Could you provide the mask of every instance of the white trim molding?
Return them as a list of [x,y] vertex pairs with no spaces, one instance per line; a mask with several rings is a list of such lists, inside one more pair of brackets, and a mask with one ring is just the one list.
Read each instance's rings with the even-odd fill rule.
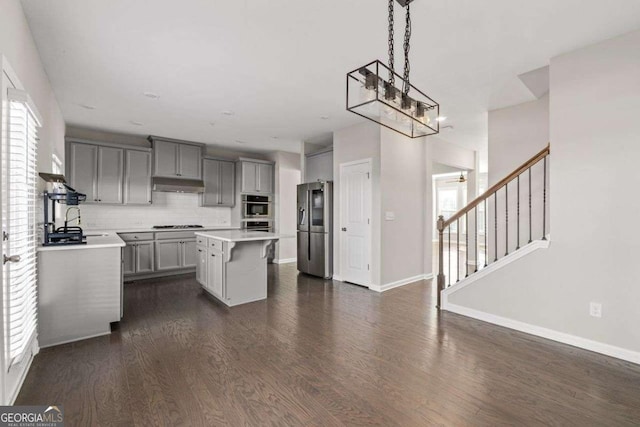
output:
[[441,292],[442,308],[447,310],[448,300],[449,296],[481,279],[495,271],[500,269],[534,251],[548,248],[550,244],[549,240],[537,240],[524,246],[518,250],[505,257],[504,257],[473,274],[463,279],[459,282],[445,289]]
[[403,279],[385,284],[380,286],[374,285],[369,286],[369,289],[376,292],[383,292],[412,283],[424,280],[428,280],[433,279],[434,275],[432,272],[427,274],[423,274]]
[[286,259],[275,259],[274,258],[273,263],[278,264],[284,264],[293,263],[297,262],[297,258],[288,258]]
[[638,364],[640,364],[640,352],[637,352],[612,345],[591,340],[577,336],[507,318],[477,310],[461,306],[455,304],[447,303],[444,309],[451,312],[515,330],[573,346],[579,348],[591,351]]

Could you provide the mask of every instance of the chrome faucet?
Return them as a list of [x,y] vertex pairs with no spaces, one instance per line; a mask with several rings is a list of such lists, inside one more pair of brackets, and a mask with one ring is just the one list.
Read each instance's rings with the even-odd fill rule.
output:
[[[71,207],[67,208],[65,215],[64,228],[66,229],[68,225],[68,222],[71,221],[77,220],[77,226],[81,226],[81,215],[80,208],[76,206]],[[77,215],[76,217],[71,219],[71,220],[68,219],[69,211],[71,210],[77,210]]]

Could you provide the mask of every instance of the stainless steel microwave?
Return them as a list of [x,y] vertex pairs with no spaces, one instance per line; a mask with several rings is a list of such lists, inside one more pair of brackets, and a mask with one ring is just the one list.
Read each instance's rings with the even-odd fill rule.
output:
[[270,196],[256,195],[242,195],[242,207],[243,217],[248,219],[257,218],[272,218],[273,212],[272,201]]

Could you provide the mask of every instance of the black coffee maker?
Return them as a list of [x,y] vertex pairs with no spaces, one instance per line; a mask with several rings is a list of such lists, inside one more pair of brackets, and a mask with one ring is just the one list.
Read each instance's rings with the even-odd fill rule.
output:
[[[78,192],[66,184],[64,176],[45,173],[39,173],[40,177],[46,181],[53,183],[61,183],[65,190],[61,191],[43,192],[44,202],[44,237],[43,246],[86,244],[86,238],[80,225],[81,218],[79,208],[76,208],[79,214],[72,220],[77,220],[77,226],[69,226],[69,221],[66,214],[65,217],[64,226],[55,228],[55,202],[72,207],[78,206],[82,202],[86,200],[86,195]],[[67,214],[72,209],[68,208]]]

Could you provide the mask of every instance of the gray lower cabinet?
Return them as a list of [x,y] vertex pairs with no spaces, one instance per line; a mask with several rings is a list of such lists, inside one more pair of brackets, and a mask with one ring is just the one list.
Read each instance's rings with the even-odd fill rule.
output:
[[203,161],[203,178],[205,186],[205,190],[201,197],[201,206],[214,207],[231,207],[235,206],[235,164],[232,162],[214,159],[205,159]]
[[152,169],[151,158],[151,153],[147,151],[125,150],[125,157],[124,192],[124,204],[148,205],[152,203],[151,180]]
[[126,275],[150,273],[154,271],[154,241],[147,241],[145,242],[127,242],[126,246],[123,249],[123,274]]
[[186,240],[182,242],[182,263],[181,267],[186,268],[191,268],[196,267],[198,261],[196,240],[195,239],[191,240]]
[[195,237],[194,239],[176,240],[156,240],[156,270],[158,271],[197,267],[197,254]]
[[155,241],[156,249],[156,271],[168,270],[179,269],[181,265],[181,245],[182,247],[181,241]]

